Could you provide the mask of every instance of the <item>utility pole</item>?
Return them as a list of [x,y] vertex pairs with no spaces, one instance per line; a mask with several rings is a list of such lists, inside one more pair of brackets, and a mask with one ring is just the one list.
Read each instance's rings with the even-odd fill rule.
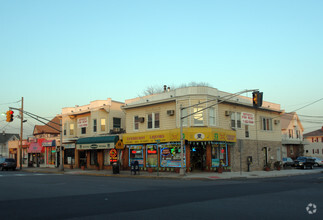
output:
[[62,118],[61,116],[60,125],[60,165],[59,169],[60,171],[64,171],[63,156],[63,148],[62,141],[63,131]]
[[20,145],[19,149],[20,153],[20,170],[22,170],[23,155],[22,154],[22,147],[23,131],[23,105],[24,99],[22,96],[21,105],[21,109],[20,113],[21,123],[20,140]]

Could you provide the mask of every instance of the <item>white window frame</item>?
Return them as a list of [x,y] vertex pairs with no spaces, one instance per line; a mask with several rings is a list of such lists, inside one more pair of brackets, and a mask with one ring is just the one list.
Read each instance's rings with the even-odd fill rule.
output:
[[[105,132],[107,128],[106,125],[107,125],[106,120],[107,122],[106,118],[101,118],[100,121],[100,130],[101,132]],[[102,123],[104,120],[104,124]],[[104,125],[104,129],[102,129],[103,127]]]
[[[160,127],[160,113],[158,112],[154,113],[149,113],[147,116],[147,129],[159,129]],[[150,123],[150,120],[149,119],[151,115],[151,128],[149,127]],[[158,116],[158,123],[155,122],[157,122],[156,117],[157,114]]]
[[241,112],[231,112],[230,119],[231,127],[234,128],[241,128]]
[[[204,114],[203,116],[204,111],[200,111],[201,110],[204,108],[200,107],[194,107],[193,112],[196,114],[193,114],[193,122],[194,126],[204,126]],[[200,112],[198,112],[199,110]],[[197,112],[199,113],[196,113]]]
[[216,126],[216,109],[214,108],[209,108],[209,125],[212,126]]
[[261,130],[264,131],[273,131],[273,125],[272,121],[273,122],[272,118],[266,117],[261,117]]
[[69,134],[71,135],[75,135],[75,128],[74,123],[71,123],[69,126]]

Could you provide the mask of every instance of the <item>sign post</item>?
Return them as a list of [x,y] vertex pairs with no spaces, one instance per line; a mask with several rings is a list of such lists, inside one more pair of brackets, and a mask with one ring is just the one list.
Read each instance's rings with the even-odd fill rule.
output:
[[158,164],[159,158],[159,148],[160,140],[158,140],[160,139],[156,140],[157,144],[157,176],[159,176],[159,162]]

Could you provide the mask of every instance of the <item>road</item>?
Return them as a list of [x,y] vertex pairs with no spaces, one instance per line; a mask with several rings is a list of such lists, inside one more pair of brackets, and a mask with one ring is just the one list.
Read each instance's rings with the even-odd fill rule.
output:
[[[7,219],[147,219],[271,219],[275,218],[298,219],[323,219],[323,174],[317,174],[278,178],[252,179],[224,180],[201,180],[161,179],[105,177],[73,175],[26,173],[18,171],[12,172],[0,172],[0,219]],[[310,204],[316,204],[309,207],[309,211],[315,214],[309,214],[306,208]]]

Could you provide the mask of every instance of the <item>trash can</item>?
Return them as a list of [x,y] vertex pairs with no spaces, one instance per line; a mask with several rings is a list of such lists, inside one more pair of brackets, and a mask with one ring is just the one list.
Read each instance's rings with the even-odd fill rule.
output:
[[119,170],[120,165],[119,167],[119,162],[115,162],[114,164],[113,162],[113,174],[119,174],[120,172],[120,168]]

